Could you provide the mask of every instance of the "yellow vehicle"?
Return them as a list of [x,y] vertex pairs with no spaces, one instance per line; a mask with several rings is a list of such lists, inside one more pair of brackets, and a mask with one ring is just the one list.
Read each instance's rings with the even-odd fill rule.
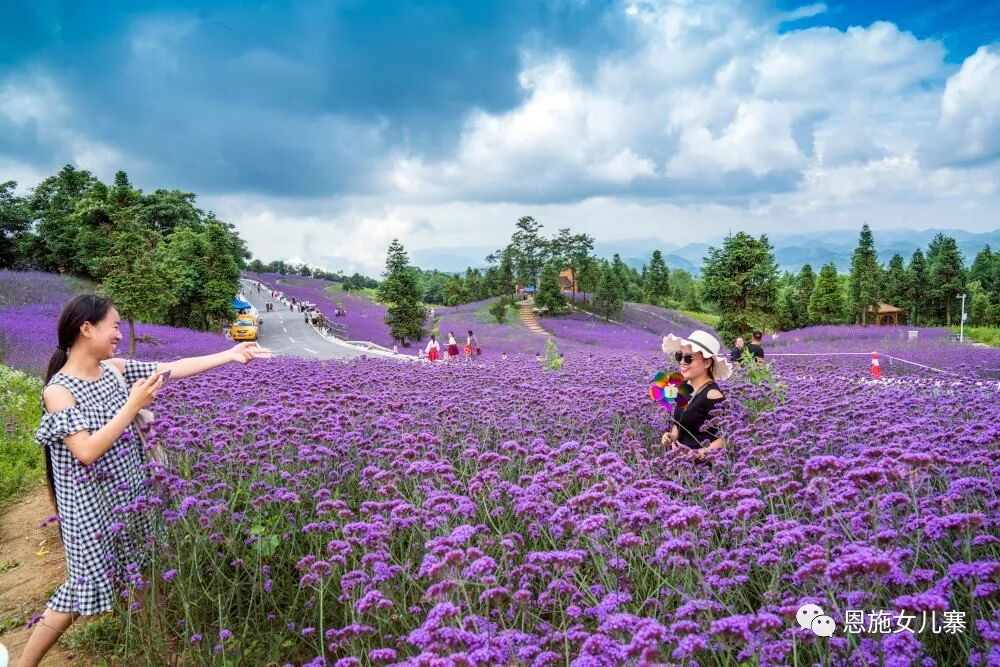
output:
[[252,315],[239,315],[230,328],[230,335],[232,340],[243,341],[256,341],[258,337],[258,325],[255,319]]

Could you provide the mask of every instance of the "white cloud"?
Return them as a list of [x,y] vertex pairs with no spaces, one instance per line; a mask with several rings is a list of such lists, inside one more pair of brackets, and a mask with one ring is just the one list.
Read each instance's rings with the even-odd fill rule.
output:
[[[106,180],[126,164],[124,155],[112,145],[93,139],[75,128],[72,106],[53,79],[44,75],[32,73],[28,75],[12,75],[0,82],[0,133],[18,134],[42,150],[49,150],[54,158],[47,167],[55,169],[69,161],[80,168],[89,170]],[[14,155],[3,155],[0,143],[0,161],[23,163]],[[31,165],[34,171],[41,171],[39,165]],[[139,160],[133,160],[132,164],[141,164]]]
[[1000,153],[1000,45],[982,46],[964,61],[959,71],[948,80],[941,98],[940,113],[935,133],[928,141],[929,155],[934,162],[972,162],[996,158]]

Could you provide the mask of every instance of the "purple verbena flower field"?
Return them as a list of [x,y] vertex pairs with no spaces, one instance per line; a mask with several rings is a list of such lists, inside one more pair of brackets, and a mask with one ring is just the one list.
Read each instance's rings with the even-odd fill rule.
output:
[[[548,372],[526,357],[469,364],[402,364],[380,359],[335,362],[277,359],[221,368],[165,386],[157,400],[152,439],[170,452],[169,466],[152,465],[148,496],[119,510],[123,522],[145,513],[157,524],[152,566],[121,583],[122,614],[130,614],[126,649],[134,655],[166,655],[168,647],[152,627],[169,628],[184,664],[399,665],[992,665],[1000,663],[1000,425],[995,349],[956,345],[927,329],[915,344],[896,340],[897,331],[852,326],[783,333],[767,351],[865,351],[877,344],[950,372],[941,378],[904,364],[884,367],[885,380],[872,380],[864,357],[774,357],[772,383],[739,371],[723,385],[728,398],[714,417],[729,445],[703,460],[658,445],[669,415],[645,395],[650,375],[669,366],[652,331],[588,324],[573,317],[559,320],[556,342],[567,351],[563,372]],[[879,610],[941,619],[947,611],[965,613],[961,630],[878,633],[874,622]],[[833,637],[820,637],[796,623],[797,608],[818,604],[838,625]],[[130,593],[153,587],[156,603],[130,613]],[[872,631],[844,632],[849,613],[859,610]],[[38,334],[52,335],[55,322],[38,320]],[[8,336],[21,337],[28,328],[10,327]]]

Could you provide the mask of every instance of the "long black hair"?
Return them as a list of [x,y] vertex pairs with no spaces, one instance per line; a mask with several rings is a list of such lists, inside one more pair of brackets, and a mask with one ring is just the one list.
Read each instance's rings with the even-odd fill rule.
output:
[[[57,347],[50,359],[45,376],[45,385],[66,364],[69,349],[75,342],[84,323],[89,322],[95,325],[106,317],[113,306],[112,300],[93,294],[84,294],[73,298],[63,308],[57,326]],[[46,467],[46,479],[51,500],[58,513],[56,499],[51,454],[48,446],[44,447]]]

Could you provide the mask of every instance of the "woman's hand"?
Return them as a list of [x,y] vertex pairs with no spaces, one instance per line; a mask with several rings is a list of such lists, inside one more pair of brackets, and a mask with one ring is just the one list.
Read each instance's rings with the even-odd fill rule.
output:
[[661,438],[661,444],[666,445],[676,445],[677,437],[670,431],[666,431],[668,432],[664,432]]
[[268,359],[273,357],[271,350],[261,347],[255,342],[243,342],[234,346],[229,352],[229,360],[239,363],[244,364],[248,363],[256,359]]
[[129,394],[129,401],[135,406],[137,410],[145,408],[152,403],[156,396],[157,392],[162,386],[164,382],[164,378],[162,374],[158,374],[147,378],[140,379],[133,384]]

